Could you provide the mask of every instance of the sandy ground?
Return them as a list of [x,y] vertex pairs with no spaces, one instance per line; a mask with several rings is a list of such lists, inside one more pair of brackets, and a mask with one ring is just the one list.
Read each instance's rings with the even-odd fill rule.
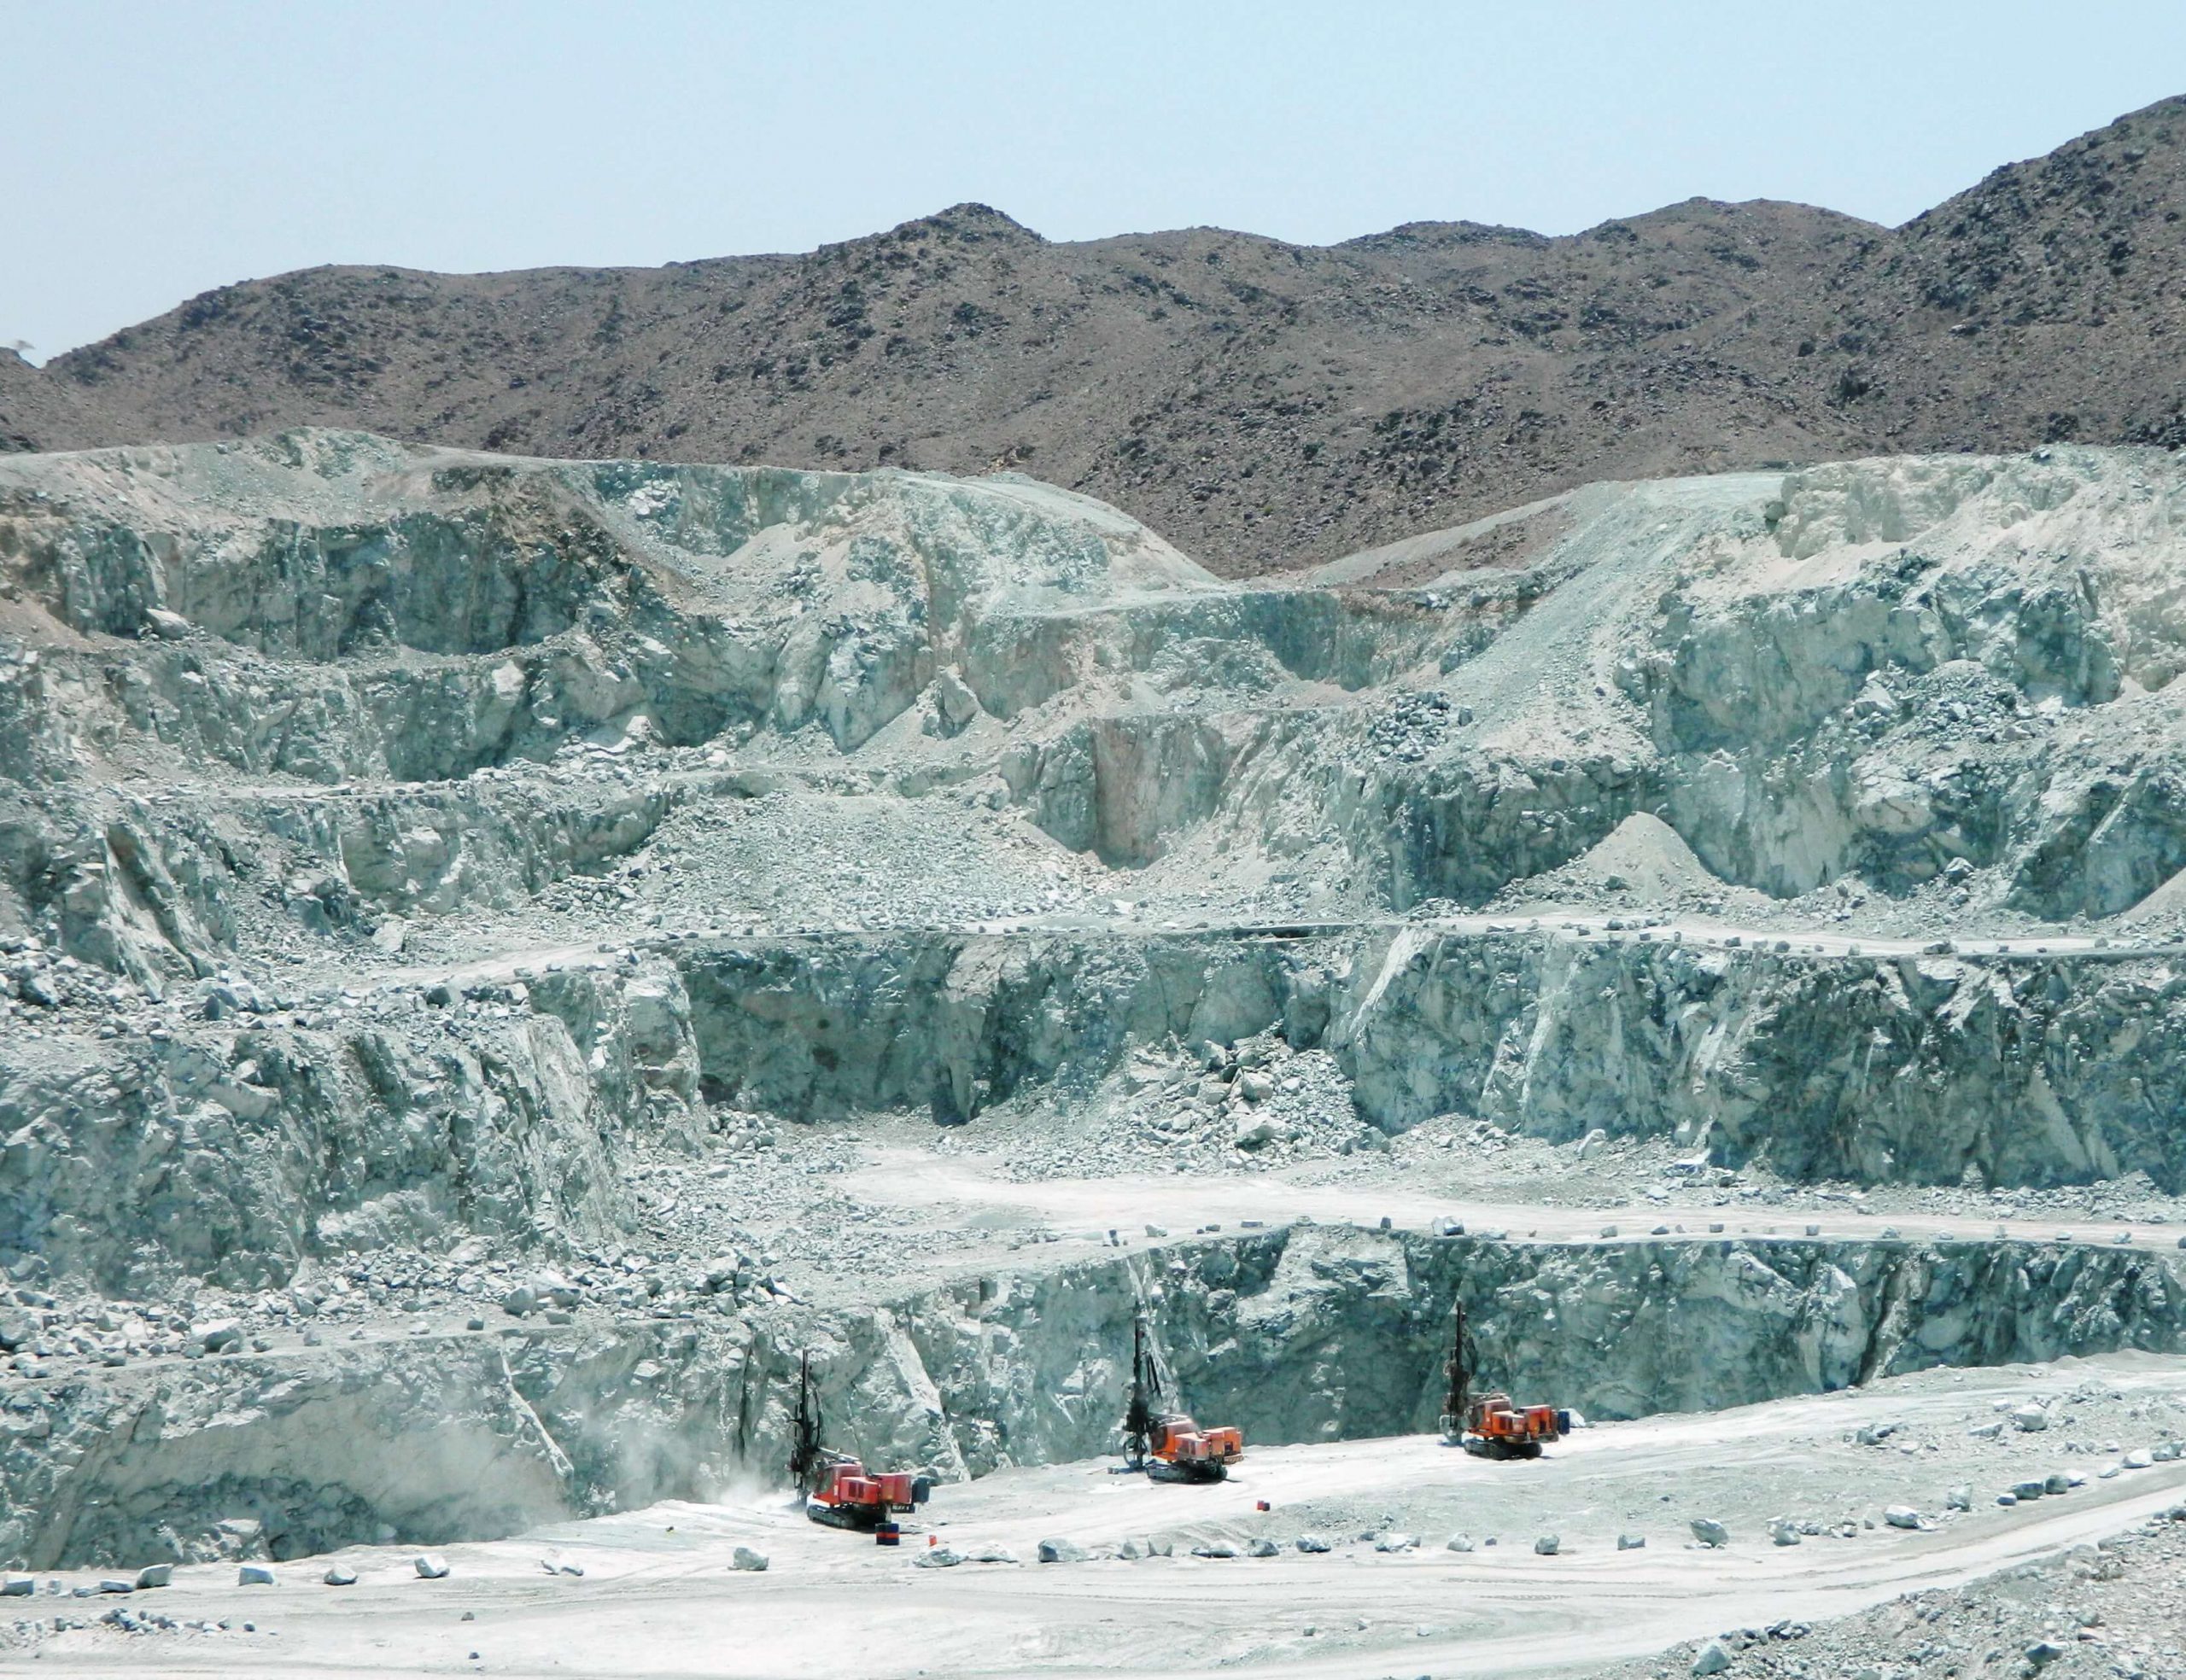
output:
[[[1966,1427],[2030,1395],[2065,1394],[2094,1429],[2176,1410],[2186,1393],[2186,1361],[2123,1356],[2052,1368],[1931,1373],[1834,1395],[1587,1429],[1535,1464],[1489,1464],[1419,1437],[1256,1450],[1228,1485],[1175,1488],[1113,1473],[1108,1461],[1013,1472],[940,1490],[900,1552],[810,1524],[773,1496],[722,1505],[668,1504],[501,1542],[448,1548],[449,1578],[418,1579],[406,1552],[355,1549],[341,1555],[362,1578],[346,1590],[320,1585],[325,1559],[278,1565],[275,1587],[238,1588],[232,1566],[178,1569],[173,1587],[125,1601],[178,1622],[230,1625],[134,1634],[91,1625],[0,1660],[64,1673],[682,1677],[1291,1675],[1337,1680],[1385,1676],[1573,1675],[1731,1627],[1848,1616],[1911,1590],[1953,1585],[2131,1527],[2186,1495],[2186,1461],[2103,1479],[2054,1435],[1973,1441]],[[1973,1508],[1911,1532],[1879,1522],[1885,1506],[1904,1501],[1936,1514],[1945,1483],[1973,1484]],[[2088,1477],[2072,1493],[2007,1509],[1993,1496],[2012,1479],[2067,1467]],[[1024,1561],[913,1568],[928,1535],[968,1555],[1002,1548]],[[1850,1527],[1778,1548],[1762,1525],[1786,1512]],[[1276,1557],[1194,1558],[1191,1545],[1261,1536],[1283,1544]],[[94,1618],[114,1601],[40,1594],[17,1609]],[[1100,1552],[1142,1534],[1170,1539],[1176,1555],[1130,1562]],[[1037,1542],[1066,1536],[1096,1555],[1080,1564],[1037,1565]],[[1703,1514],[1731,1526],[1727,1549],[1698,1549],[1686,1525]],[[1363,1536],[1400,1529],[1421,1537],[1418,1549],[1384,1555]],[[1889,1420],[1898,1432],[1880,1449],[1848,1439],[1858,1425]],[[764,1574],[728,1566],[738,1544],[769,1555]],[[1442,1545],[1453,1529],[1500,1543],[1458,1555]],[[1335,1543],[1329,1555],[1299,1554],[1295,1537],[1310,1531]],[[582,1565],[582,1578],[547,1573],[545,1560]],[[1534,1555],[1542,1531],[1560,1535],[1558,1555]],[[1644,1549],[1616,1550],[1619,1532],[1644,1534]]]

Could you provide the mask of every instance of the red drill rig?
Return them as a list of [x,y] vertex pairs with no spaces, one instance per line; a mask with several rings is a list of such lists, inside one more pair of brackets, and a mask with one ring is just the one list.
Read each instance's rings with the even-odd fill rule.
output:
[[859,1460],[827,1447],[808,1353],[802,1355],[789,1470],[805,1502],[806,1514],[811,1520],[828,1525],[874,1533],[886,1543],[897,1534],[896,1514],[913,1511],[930,1497],[931,1479],[903,1473],[885,1473],[868,1471]]
[[1495,1459],[1539,1458],[1544,1445],[1559,1441],[1570,1431],[1570,1412],[1547,1405],[1517,1406],[1501,1391],[1492,1391],[1476,1397],[1470,1392],[1471,1363],[1467,1351],[1464,1310],[1461,1298],[1454,1303],[1452,1348],[1447,1368],[1449,1385],[1441,1425],[1446,1444],[1460,1445],[1470,1454]]
[[1135,1318],[1132,1378],[1124,1426],[1127,1471],[1143,1471],[1152,1480],[1208,1482],[1225,1480],[1230,1466],[1243,1458],[1242,1432],[1233,1426],[1201,1429],[1189,1415],[1156,1410],[1161,1395],[1160,1379],[1147,1341],[1143,1317]]

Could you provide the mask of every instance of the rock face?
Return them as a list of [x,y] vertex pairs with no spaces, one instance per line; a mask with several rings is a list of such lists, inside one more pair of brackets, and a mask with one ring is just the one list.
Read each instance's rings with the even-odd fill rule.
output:
[[622,971],[550,977],[523,1014],[449,1020],[413,995],[406,1008],[334,1030],[245,1024],[237,1031],[149,1040],[130,1057],[0,1067],[0,1101],[15,1118],[0,1181],[0,1206],[9,1210],[4,1245],[129,1294],[178,1269],[244,1286],[284,1281],[304,1256],[357,1244],[415,1243],[476,1233],[582,1240],[622,1228],[630,1216],[627,1190],[609,1162],[617,1136],[635,1125],[655,1135],[694,1127],[696,1065],[681,989],[672,968],[637,964]]
[[[0,1464],[0,1549],[40,1568],[177,1549],[185,1560],[225,1555],[224,1521],[248,1509],[255,1538],[279,1560],[369,1540],[385,1525],[414,1543],[504,1535],[557,1518],[711,1493],[707,1477],[779,1462],[788,1449],[790,1378],[805,1350],[844,1449],[957,1479],[1002,1467],[1080,1459],[1112,1450],[1128,1375],[1139,1262],[1119,1260],[966,1280],[858,1310],[470,1336],[380,1341],[305,1356],[183,1363],[9,1393]],[[1180,1390],[1266,1444],[1420,1432],[1435,1425],[1452,1293],[1462,1288],[1489,1382],[1524,1378],[1601,1419],[1710,1409],[1828,1389],[1938,1365],[2001,1363],[2128,1349],[2186,1354],[2186,1271],[2104,1249],[2044,1250],[2003,1242],[1918,1247],[1699,1240],[1620,1245],[1521,1244],[1299,1226],[1163,1250],[1156,1343]]]
[[1391,1133],[1453,1110],[1558,1140],[1655,1133],[1709,1140],[1729,1165],[1758,1157],[1791,1176],[1955,1183],[1971,1169],[1991,1183],[2052,1184],[2140,1170],[2168,1188],[2186,1185],[2186,1142],[2166,1117],[2186,1096],[2186,1054],[2167,961],[2118,952],[1879,957],[1629,937],[1413,927],[1323,936],[932,936],[685,948],[676,955],[693,1000],[693,1031],[707,1076],[744,1104],[810,1118],[886,1107],[928,1110],[944,1122],[965,1119],[1030,1082],[1084,1085],[1113,1071],[1135,1047],[1281,1032],[1296,1047],[1331,1048],[1350,1079],[1359,1113]]
[[2088,960],[1823,954],[1650,941],[1446,936],[1422,929],[1393,939],[1336,1029],[1362,1110],[1391,1129],[1453,1108],[1560,1140],[1641,1129],[1712,1140],[1729,1163],[1765,1153],[1776,1170],[1793,1175],[1955,1182],[1971,1168],[1992,1183],[2049,1183],[2142,1170],[2170,1187],[2186,1175],[2186,1143],[2166,1117],[2182,1066],[2148,1023],[2169,1020],[2171,974],[2164,961],[2125,962],[2096,952]]
[[[2143,904],[2186,860],[2166,797],[2176,703],[2161,692],[2186,649],[2158,577],[2177,470],[2162,457],[2058,450],[2038,460],[1868,463],[1567,496],[1558,531],[1523,572],[1449,573],[1425,586],[1361,588],[1394,563],[1369,556],[1283,587],[1228,588],[1109,510],[1027,482],[506,462],[317,432],[250,446],[35,460],[0,469],[0,566],[70,636],[7,666],[0,706],[26,785],[66,778],[82,750],[145,740],[254,776],[390,779],[394,789],[253,801],[248,819],[293,860],[284,891],[306,922],[503,904],[639,849],[681,802],[728,789],[593,784],[544,803],[477,776],[590,745],[695,744],[812,729],[850,753],[913,710],[940,735],[967,728],[963,691],[1007,736],[978,746],[988,773],[1063,844],[1125,866],[1200,842],[1286,859],[1340,858],[1373,897],[1397,910],[1439,898],[1469,906],[1581,859],[1644,819],[1701,897],[1738,885],[1784,899],[1838,885],[2041,917],[2112,916]],[[236,867],[205,826],[84,799],[67,814],[22,811],[15,890],[57,905],[77,954],[146,974],[202,972],[230,934]],[[1431,688],[1301,715],[1304,694],[1372,689],[1429,666]],[[173,641],[147,615],[178,610],[196,629]]]
[[[1452,1303],[1462,1294],[1491,1380],[1610,1419],[1812,1393],[1926,1367],[2180,1348],[2186,1284],[2168,1245],[1838,1235],[1833,1215],[1736,1238],[1643,1210],[1586,1243],[1518,1242],[1464,1217],[1468,1182],[1426,1166],[1554,1144],[1610,1188],[1628,1158],[1723,1200],[1832,1180],[2023,1190],[2124,1178],[2136,1198],[2186,1187],[2186,1002],[2180,998],[2177,553],[2186,468],[2150,451],[1879,462],[1574,493],[1552,507],[1277,583],[1223,584],[1112,510],[1028,481],[509,460],[315,431],[250,443],[0,461],[0,1561],[284,1560],[355,1542],[431,1547],[778,1474],[789,1378],[809,1350],[837,1445],[949,1479],[1107,1451],[1141,1305],[1180,1393],[1270,1444],[1432,1428]],[[1019,1179],[1138,1170],[1259,1176],[1330,1158],[1427,1214],[1218,1232],[1147,1206],[1061,1259],[1033,1214],[957,1210],[950,1175],[977,1152]],[[886,1201],[841,1134],[872,1120],[912,1188]],[[1528,547],[1488,566],[1475,546],[1523,525]]]
[[[327,783],[369,773],[423,781],[546,752],[565,736],[645,723],[669,740],[705,740],[733,726],[820,725],[845,750],[864,743],[949,668],[953,706],[967,661],[979,703],[1008,712],[1028,703],[978,637],[988,616],[1166,590],[1213,591],[1213,580],[1155,537],[1101,505],[1027,481],[956,481],[911,475],[535,463],[406,447],[361,435],[303,432],[247,446],[117,452],[0,466],[0,557],[11,586],[78,633],[155,637],[109,680],[110,700],[77,726],[143,731],[254,773],[277,770]],[[70,672],[17,673],[15,706],[34,709],[22,686],[70,684]],[[1018,680],[1053,685],[1060,673],[1025,671]]]

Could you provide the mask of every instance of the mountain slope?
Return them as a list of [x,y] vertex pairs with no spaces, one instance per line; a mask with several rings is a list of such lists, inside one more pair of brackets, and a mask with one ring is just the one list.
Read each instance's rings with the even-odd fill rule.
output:
[[651,270],[546,270],[476,277],[328,267],[225,289],[20,376],[0,376],[0,433],[45,447],[240,435],[308,423],[522,452],[977,470],[1011,464],[1115,502],[1225,574],[1299,566],[1605,476],[1644,476],[1886,450],[2006,448],[2047,440],[2173,441],[2186,430],[2176,346],[2186,314],[2174,276],[2186,270],[2186,100],[2171,100],[1989,179],[1897,231],[1796,204],[1688,202],[1563,239],[1466,224],[1419,224],[1332,248],[1304,248],[1212,229],[1052,244],[986,207],[968,205],[804,256],[725,259]]

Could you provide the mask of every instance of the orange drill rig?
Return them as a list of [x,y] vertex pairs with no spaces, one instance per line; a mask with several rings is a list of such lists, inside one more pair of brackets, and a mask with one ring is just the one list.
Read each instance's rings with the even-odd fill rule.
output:
[[1188,1415],[1158,1410],[1162,1388],[1141,1317],[1135,1318],[1132,1376],[1124,1425],[1127,1472],[1143,1471],[1152,1480],[1176,1482],[1214,1482],[1226,1479],[1230,1467],[1244,1457],[1242,1432],[1233,1426],[1203,1429]]
[[1491,1391],[1476,1397],[1470,1392],[1471,1366],[1466,1346],[1466,1324],[1462,1298],[1453,1303],[1453,1337],[1447,1371],[1449,1385],[1441,1422],[1444,1440],[1474,1455],[1493,1459],[1539,1458],[1544,1446],[1561,1440],[1571,1429],[1569,1411],[1547,1405],[1517,1406],[1504,1391]]
[[868,1472],[860,1461],[824,1445],[821,1420],[808,1354],[802,1355],[789,1468],[812,1522],[874,1534],[880,1544],[895,1544],[900,1532],[896,1514],[913,1511],[930,1497],[931,1479],[920,1475]]

